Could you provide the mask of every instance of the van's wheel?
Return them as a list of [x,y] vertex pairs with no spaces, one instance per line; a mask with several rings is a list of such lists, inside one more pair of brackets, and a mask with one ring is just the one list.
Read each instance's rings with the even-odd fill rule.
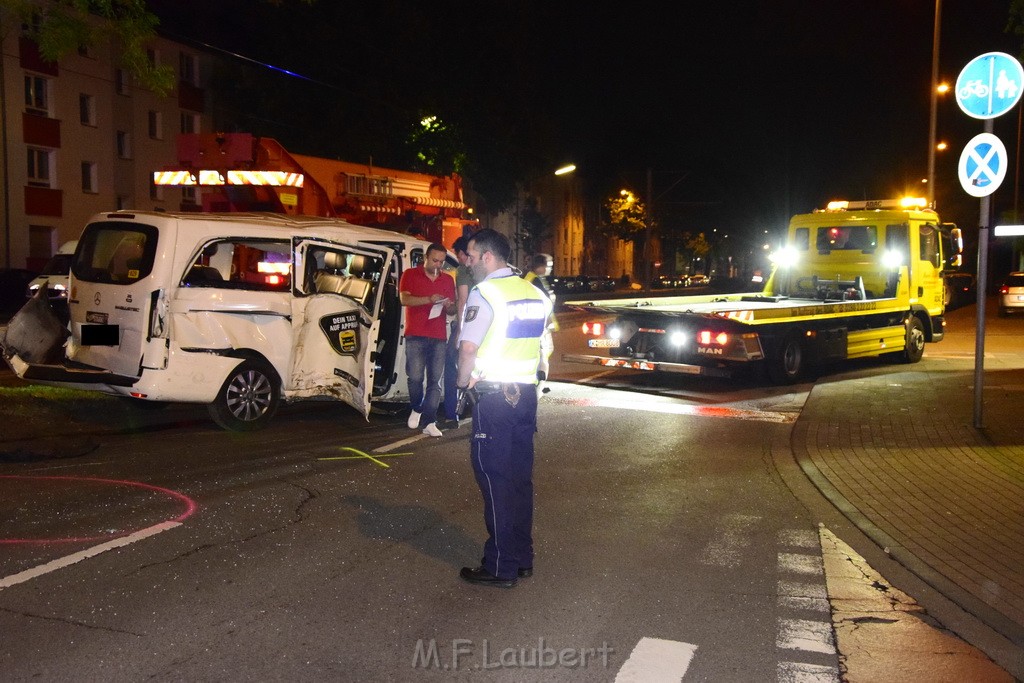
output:
[[775,384],[792,384],[799,380],[804,371],[804,351],[800,334],[792,333],[783,338],[774,351],[766,360],[766,366],[769,379]]
[[268,364],[259,361],[247,360],[235,368],[226,379],[214,401],[208,405],[208,411],[212,419],[223,428],[235,431],[252,431],[264,428],[278,409],[280,402],[280,382],[275,371]]
[[917,316],[911,316],[907,323],[905,346],[901,358],[904,363],[915,363],[920,361],[923,357],[926,340],[923,324]]

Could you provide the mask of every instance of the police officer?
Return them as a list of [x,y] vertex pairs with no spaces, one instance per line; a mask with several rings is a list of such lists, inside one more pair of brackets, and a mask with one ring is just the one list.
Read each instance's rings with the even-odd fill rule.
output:
[[460,577],[469,583],[512,588],[519,579],[533,575],[533,544],[532,540],[534,435],[537,425],[537,374],[545,346],[550,345],[547,324],[553,305],[538,289],[518,276],[507,264],[511,249],[506,237],[488,228],[474,235],[469,242],[467,262],[477,282],[467,300],[460,338],[458,377],[458,388],[475,396],[471,458],[474,473],[484,501],[484,516],[488,534],[481,566],[461,568]]

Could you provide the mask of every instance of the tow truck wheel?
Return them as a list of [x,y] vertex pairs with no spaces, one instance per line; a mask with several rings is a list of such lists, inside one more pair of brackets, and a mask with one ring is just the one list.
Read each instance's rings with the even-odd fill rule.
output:
[[800,336],[796,334],[790,334],[779,343],[774,352],[766,361],[769,379],[776,384],[791,384],[800,379],[804,370],[804,362],[803,349]]
[[921,360],[923,356],[926,339],[924,329],[920,319],[915,316],[911,316],[907,324],[906,338],[905,347],[901,358],[907,363],[915,363]]
[[235,431],[253,431],[264,428],[276,411],[280,403],[280,383],[274,370],[264,362],[248,360],[242,363],[233,370],[222,386],[216,398],[207,408],[212,419],[223,428]]

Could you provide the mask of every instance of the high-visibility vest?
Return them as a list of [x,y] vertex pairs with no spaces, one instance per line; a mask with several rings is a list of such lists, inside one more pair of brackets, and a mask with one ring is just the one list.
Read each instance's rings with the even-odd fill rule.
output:
[[537,383],[537,372],[541,357],[541,338],[545,331],[545,324],[552,307],[551,302],[536,287],[517,276],[491,278],[477,284],[476,288],[493,311],[492,322],[477,351],[474,375],[483,380],[498,382]]

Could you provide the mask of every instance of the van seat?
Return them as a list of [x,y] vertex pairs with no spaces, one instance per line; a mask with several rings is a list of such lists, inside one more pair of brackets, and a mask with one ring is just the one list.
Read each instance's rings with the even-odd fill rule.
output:
[[220,271],[213,267],[196,264],[190,269],[185,278],[184,283],[187,286],[211,286],[224,281]]

